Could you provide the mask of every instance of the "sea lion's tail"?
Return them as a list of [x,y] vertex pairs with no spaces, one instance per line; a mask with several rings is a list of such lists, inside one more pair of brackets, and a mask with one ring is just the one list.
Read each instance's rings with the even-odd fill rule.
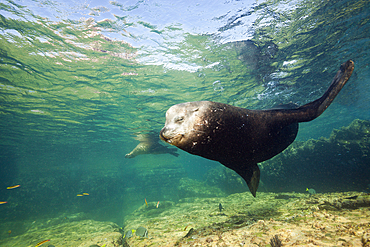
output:
[[312,120],[316,118],[322,114],[329,106],[349,79],[354,69],[354,62],[351,60],[346,61],[348,62],[343,63],[326,92],[323,95],[323,96],[316,100],[300,107],[294,110],[297,114],[293,114],[295,122],[307,122]]

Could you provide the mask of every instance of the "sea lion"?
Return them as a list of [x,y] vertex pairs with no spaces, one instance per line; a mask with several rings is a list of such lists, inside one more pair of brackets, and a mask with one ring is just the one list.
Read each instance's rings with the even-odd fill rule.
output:
[[159,143],[159,139],[157,134],[150,133],[148,134],[140,134],[133,138],[141,142],[131,151],[132,152],[126,154],[124,158],[133,158],[139,155],[146,154],[165,154],[167,153],[173,155],[177,157],[179,156],[176,149],[167,147],[162,145]]
[[264,110],[251,110],[237,107],[226,104],[208,101],[187,102],[175,105],[169,108],[166,113],[166,124],[160,132],[160,138],[166,142],[192,154],[201,156],[208,159],[218,161],[227,167],[237,172],[246,182],[254,198],[259,184],[260,173],[257,163],[270,159],[284,150],[294,141],[298,131],[298,123],[311,121],[319,116],[328,107],[351,76],[355,64],[349,59],[340,68],[326,92],[318,99],[300,107]]

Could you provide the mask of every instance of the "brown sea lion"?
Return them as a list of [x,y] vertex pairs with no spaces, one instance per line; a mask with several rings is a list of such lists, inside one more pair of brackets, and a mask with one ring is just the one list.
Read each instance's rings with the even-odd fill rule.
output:
[[260,172],[257,163],[267,160],[283,151],[294,141],[298,131],[298,123],[311,121],[319,116],[328,107],[351,76],[355,64],[350,60],[341,66],[328,89],[320,98],[303,106],[290,109],[250,110],[216,102],[206,101],[189,102],[175,105],[169,108],[167,112],[165,125],[160,132],[160,138],[166,142],[192,154],[201,156],[208,159],[218,161],[227,167],[237,172],[246,182],[253,196],[256,196],[260,176]]
[[127,158],[133,158],[139,155],[148,154],[165,154],[167,153],[173,155],[177,157],[178,155],[177,150],[173,148],[169,148],[160,144],[159,139],[157,134],[150,133],[148,134],[140,134],[133,138],[141,142],[129,153],[124,156]]

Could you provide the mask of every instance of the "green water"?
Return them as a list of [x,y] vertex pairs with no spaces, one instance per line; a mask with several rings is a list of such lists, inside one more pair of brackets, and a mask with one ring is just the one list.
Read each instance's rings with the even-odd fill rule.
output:
[[[321,96],[342,63],[349,59],[355,61],[355,71],[349,82],[326,112],[316,120],[300,125],[299,141],[329,135],[332,130],[347,125],[357,118],[366,120],[370,118],[369,105],[370,77],[369,68],[370,52],[370,1],[310,1],[216,2],[182,2],[177,5],[168,1],[148,2],[143,1],[133,2],[75,3],[52,1],[0,1],[0,172],[0,201],[9,201],[0,207],[1,218],[14,220],[31,219],[68,212],[73,213],[83,212],[94,218],[122,223],[122,217],[144,203],[145,197],[148,201],[169,200],[175,201],[183,196],[176,189],[181,178],[188,178],[202,181],[208,171],[221,165],[180,151],[178,158],[167,154],[139,156],[133,159],[125,159],[125,155],[139,143],[132,138],[139,134],[159,131],[164,125],[166,110],[172,105],[187,101],[208,100],[221,102],[252,109],[268,108],[278,104],[291,102],[305,104]],[[10,190],[5,187],[21,183],[21,188]],[[78,198],[77,193],[88,192],[91,196]]]

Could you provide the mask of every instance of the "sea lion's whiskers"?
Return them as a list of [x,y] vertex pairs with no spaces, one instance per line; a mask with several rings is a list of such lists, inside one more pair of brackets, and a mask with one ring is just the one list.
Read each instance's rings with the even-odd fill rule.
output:
[[206,132],[198,130],[197,130],[193,128],[194,129],[189,130],[193,132],[205,134]]

